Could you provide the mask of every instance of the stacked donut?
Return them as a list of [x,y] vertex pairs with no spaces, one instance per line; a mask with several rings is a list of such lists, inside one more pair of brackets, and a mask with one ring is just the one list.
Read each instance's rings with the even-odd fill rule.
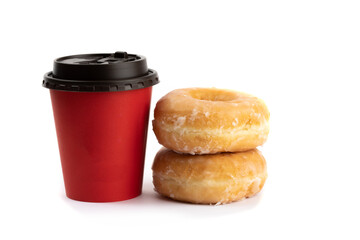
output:
[[157,153],[153,165],[153,181],[156,191],[162,195],[180,201],[205,204],[223,204],[249,197],[255,194],[261,190],[267,177],[266,162],[260,151],[255,148],[261,145],[266,141],[269,131],[269,112],[265,104],[262,100],[251,95],[235,91],[212,88],[189,88],[175,90],[162,97],[157,103],[154,114],[153,129],[158,140],[164,147]]

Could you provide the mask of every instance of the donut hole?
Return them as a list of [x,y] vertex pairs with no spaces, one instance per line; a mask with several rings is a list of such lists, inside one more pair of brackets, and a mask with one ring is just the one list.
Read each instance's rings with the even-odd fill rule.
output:
[[237,93],[231,92],[226,91],[218,89],[208,89],[204,90],[198,89],[190,92],[191,97],[195,98],[196,99],[207,101],[232,101],[238,98]]

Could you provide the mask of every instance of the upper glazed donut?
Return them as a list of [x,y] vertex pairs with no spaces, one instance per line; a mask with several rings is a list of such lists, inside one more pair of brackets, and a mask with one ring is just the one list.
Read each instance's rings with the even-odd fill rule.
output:
[[249,150],[261,145],[266,141],[269,131],[269,112],[265,104],[262,100],[251,95],[231,90],[218,89],[214,88],[188,88],[174,90],[163,97],[158,101],[155,108],[153,124],[153,129],[160,144],[177,152],[195,154],[210,154],[222,152],[236,152]]

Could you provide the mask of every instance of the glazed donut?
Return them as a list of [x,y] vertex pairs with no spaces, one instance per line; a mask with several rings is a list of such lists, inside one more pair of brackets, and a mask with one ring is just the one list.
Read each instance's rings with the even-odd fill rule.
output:
[[186,89],[177,89],[167,94],[158,101],[155,108],[153,124],[153,129],[160,144],[177,152],[195,154],[209,154],[223,152],[236,152],[249,150],[261,145],[266,141],[269,131],[269,112],[264,102],[260,99],[247,94],[230,90],[225,90],[213,88],[190,88]]
[[171,150],[163,148],[157,153],[152,167],[153,173],[153,183],[157,192],[162,195],[180,201],[204,204],[223,204],[253,196],[261,190],[267,177],[266,162],[260,151],[256,149],[244,152],[201,155],[178,154]]

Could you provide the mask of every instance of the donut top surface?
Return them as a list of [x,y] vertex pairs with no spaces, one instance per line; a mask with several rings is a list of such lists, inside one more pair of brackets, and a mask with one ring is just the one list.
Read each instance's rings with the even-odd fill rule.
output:
[[269,112],[263,100],[248,94],[231,90],[211,88],[188,88],[184,89],[179,89],[172,91],[160,99],[156,106],[154,115],[155,120],[180,127],[184,126],[188,127],[199,128],[218,126],[225,129],[232,129],[236,127],[251,127],[251,125],[260,125],[269,120]]

